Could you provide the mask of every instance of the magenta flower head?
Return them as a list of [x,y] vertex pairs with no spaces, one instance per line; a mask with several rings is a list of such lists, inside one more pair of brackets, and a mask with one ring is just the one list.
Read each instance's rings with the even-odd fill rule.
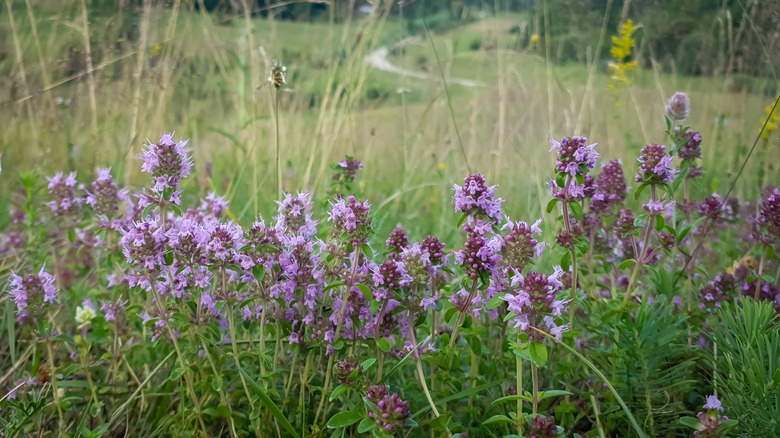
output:
[[407,401],[403,401],[398,394],[388,394],[385,385],[376,386],[372,385],[369,389],[366,398],[376,406],[367,407],[368,417],[385,433],[390,433],[396,428],[404,425],[406,421],[411,415]]
[[91,183],[91,191],[87,193],[86,202],[99,216],[112,217],[119,211],[119,200],[117,187],[112,177],[110,168],[98,169],[98,176],[96,180]]
[[56,302],[57,294],[54,277],[46,272],[43,266],[38,274],[30,274],[23,277],[11,272],[10,290],[10,294],[17,308],[17,321],[24,322],[32,318],[43,315],[46,304],[52,304]]
[[756,225],[759,229],[763,230],[770,236],[775,236],[775,240],[777,240],[777,236],[780,236],[780,191],[776,188],[769,188],[761,204],[760,211]]
[[555,438],[559,436],[558,429],[552,416],[546,416],[538,415],[532,418],[527,433],[527,437],[542,438]]
[[500,252],[507,267],[520,271],[528,264],[532,261],[533,257],[541,255],[543,244],[537,241],[533,236],[542,234],[541,229],[537,226],[541,223],[542,219],[529,226],[527,223],[520,221],[515,222],[508,220],[501,230],[510,230],[505,237],[495,236],[493,243],[496,250]]
[[554,316],[560,316],[569,300],[555,300],[555,295],[563,286],[560,280],[564,273],[560,267],[556,266],[553,274],[548,276],[532,271],[524,276],[517,271],[512,279],[512,286],[513,292],[508,293],[501,298],[508,303],[508,311],[513,314],[511,321],[515,328],[528,333],[531,340],[541,340],[542,336],[532,330],[528,330],[529,326],[539,328],[544,324],[549,332],[560,339],[563,332],[568,331],[568,325],[558,326],[555,322]]
[[613,160],[603,165],[602,170],[595,182],[595,192],[592,196],[590,206],[592,211],[601,213],[605,212],[614,205],[620,204],[625,200],[627,187],[621,160]]
[[568,138],[563,138],[560,142],[553,139],[549,139],[551,145],[550,152],[557,150],[556,172],[564,172],[573,177],[579,175],[583,176],[595,167],[596,161],[600,155],[595,149],[598,143],[588,144],[586,137],[575,136]]
[[437,237],[432,235],[425,238],[422,243],[423,248],[427,251],[431,265],[436,266],[441,265],[443,261],[445,244]]
[[161,195],[166,189],[177,190],[180,180],[190,175],[190,170],[192,165],[192,161],[185,148],[189,140],[181,140],[176,143],[173,139],[173,134],[164,133],[157,143],[149,143],[139,156],[143,160],[142,171],[151,174],[154,184],[151,191]]
[[727,424],[729,421],[728,417],[719,414],[724,410],[716,395],[709,395],[703,408],[708,410],[705,412],[699,412],[696,417],[699,423],[692,435],[698,437],[715,437],[722,436],[723,432],[730,426]]
[[71,215],[80,210],[83,200],[76,195],[76,172],[71,172],[66,178],[62,172],[58,172],[52,177],[48,178],[48,191],[53,200],[46,204],[56,216],[62,217]]
[[311,213],[312,206],[310,193],[300,193],[294,197],[287,192],[283,201],[276,201],[278,207],[277,226],[292,234],[299,234],[308,239],[316,233],[316,222],[312,220]]
[[372,227],[372,220],[369,214],[370,210],[370,206],[367,201],[359,202],[353,196],[349,196],[346,200],[339,197],[334,204],[332,201],[328,219],[332,224],[333,234],[337,237],[341,237],[346,238],[351,245],[358,246],[367,242],[369,235],[373,232]]
[[388,237],[385,243],[389,251],[392,253],[400,254],[406,247],[407,249],[409,243],[408,238],[408,234],[402,225],[398,224],[393,230]]
[[671,119],[675,121],[680,121],[688,118],[690,110],[690,100],[687,94],[683,92],[676,92],[668,101],[666,107],[666,115]]
[[398,291],[410,285],[413,279],[406,271],[403,261],[399,261],[394,258],[390,258],[384,262],[373,270],[373,279],[375,288],[374,295],[375,300],[380,301],[384,301],[390,298],[395,298]]
[[454,207],[456,212],[460,212],[472,216],[483,215],[490,219],[494,224],[498,223],[503,215],[502,203],[503,199],[495,199],[495,190],[497,186],[487,186],[486,180],[482,174],[472,174],[465,178],[463,187],[454,184],[453,188],[455,192],[453,199]]
[[650,184],[663,184],[673,181],[675,172],[672,166],[672,157],[666,153],[666,146],[655,144],[649,144],[642,148],[640,157],[637,159],[641,165],[639,171],[635,177],[636,182]]
[[468,276],[473,279],[479,278],[481,274],[488,274],[495,268],[497,263],[501,260],[501,256],[495,252],[494,248],[490,245],[486,234],[491,231],[491,225],[478,219],[474,219],[464,224],[464,229],[467,234],[467,238],[464,249],[454,253],[454,259],[456,264],[461,265]]
[[346,156],[344,160],[340,161],[337,166],[337,172],[333,176],[333,180],[342,180],[348,183],[353,182],[358,170],[362,169],[362,163],[358,160],[354,159],[350,156]]
[[699,132],[693,131],[687,131],[680,136],[681,145],[678,152],[679,157],[684,160],[691,160],[701,158],[701,148],[702,138]]

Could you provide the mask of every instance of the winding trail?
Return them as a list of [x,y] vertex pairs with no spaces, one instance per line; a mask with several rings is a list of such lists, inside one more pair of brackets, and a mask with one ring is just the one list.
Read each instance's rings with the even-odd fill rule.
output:
[[[366,61],[373,67],[379,70],[404,76],[420,79],[439,79],[439,75],[432,75],[424,72],[405,69],[391,63],[388,59],[389,49],[383,46],[377,49],[366,57]],[[473,80],[457,78],[446,78],[447,84],[455,84],[467,87],[487,87],[488,85],[482,82]]]

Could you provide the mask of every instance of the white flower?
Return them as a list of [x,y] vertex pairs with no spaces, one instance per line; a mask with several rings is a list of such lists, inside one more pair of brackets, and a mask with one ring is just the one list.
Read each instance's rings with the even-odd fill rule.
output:
[[78,328],[83,328],[89,325],[96,316],[95,310],[91,307],[87,305],[83,305],[76,309],[76,315],[75,319],[78,324]]

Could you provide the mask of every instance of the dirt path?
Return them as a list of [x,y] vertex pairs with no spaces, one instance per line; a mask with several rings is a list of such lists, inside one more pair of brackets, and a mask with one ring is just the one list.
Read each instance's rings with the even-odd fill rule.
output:
[[[423,72],[405,69],[393,64],[388,60],[389,50],[387,47],[380,47],[366,57],[366,61],[373,67],[379,70],[404,76],[420,79],[432,79],[437,80],[441,78],[437,75],[433,75]],[[477,81],[467,79],[453,78],[446,78],[447,84],[455,84],[467,87],[486,87],[487,84]]]

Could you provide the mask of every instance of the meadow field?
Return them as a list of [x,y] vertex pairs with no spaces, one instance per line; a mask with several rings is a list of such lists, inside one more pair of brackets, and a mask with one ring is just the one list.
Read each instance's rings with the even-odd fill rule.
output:
[[[271,16],[275,1],[253,10],[240,0],[229,10],[206,11],[202,1],[5,1],[0,16],[0,299],[0,435],[5,436],[496,436],[777,436],[780,432],[780,191],[780,113],[777,74],[685,74],[654,57],[641,16],[622,16],[620,25],[582,30],[578,60],[566,59],[562,40],[553,38],[546,7],[502,8],[499,1],[438,26],[435,17],[409,16],[406,2],[376,1],[369,14],[352,13],[356,2],[331,2],[321,19],[292,20]],[[742,21],[724,33],[723,47],[737,47],[745,32],[754,35],[769,64],[780,55],[778,32],[763,34]]]

